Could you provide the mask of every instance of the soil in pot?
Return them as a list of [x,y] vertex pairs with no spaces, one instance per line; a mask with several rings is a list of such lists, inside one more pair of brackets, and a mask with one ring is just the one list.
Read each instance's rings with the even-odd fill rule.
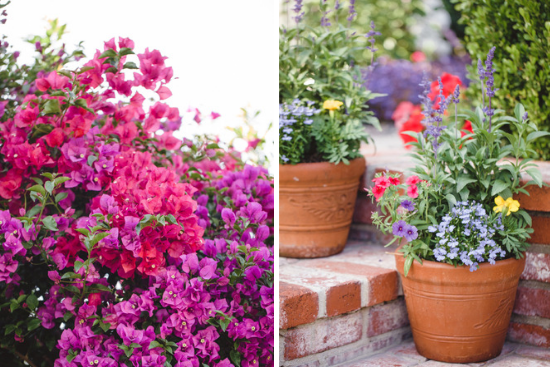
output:
[[494,265],[487,263],[480,264],[478,271],[470,272],[468,266],[455,267],[451,265],[430,261],[423,261],[423,266],[415,261],[406,278],[404,274],[404,257],[400,253],[395,255],[397,268],[401,275],[406,304],[415,344],[419,353],[427,358],[443,362],[458,363],[471,363],[484,361],[496,357],[501,353],[507,332],[515,299],[519,278],[525,266],[525,258],[500,260]]
[[336,165],[328,162],[314,163],[305,163],[294,165],[279,165],[279,255],[285,257],[308,258],[329,256],[341,252],[346,243],[351,223],[360,180],[365,170],[366,164],[364,157],[350,161],[349,166],[342,163]]

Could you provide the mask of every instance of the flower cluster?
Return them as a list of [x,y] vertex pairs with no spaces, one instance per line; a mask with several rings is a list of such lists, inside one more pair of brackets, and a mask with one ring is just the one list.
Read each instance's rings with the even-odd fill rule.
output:
[[[400,178],[396,177],[389,176],[385,175],[380,175],[372,180],[375,184],[375,185],[371,191],[372,194],[378,202],[385,194],[387,188],[391,186],[396,186],[401,184]],[[417,176],[414,175],[407,178],[405,183],[406,185],[407,195],[411,198],[417,198],[419,194],[418,185],[422,180]],[[415,205],[406,199],[406,204],[404,205],[407,209]]]
[[392,225],[392,232],[394,236],[407,238],[405,239],[410,242],[418,238],[418,231],[416,227],[408,224],[405,221],[401,220],[396,222]]
[[[273,365],[274,329],[273,268],[273,183],[265,169],[243,164],[231,149],[223,151],[215,141],[181,140],[172,135],[182,125],[179,111],[162,102],[172,94],[167,86],[174,73],[159,51],[147,49],[134,57],[134,41],[121,37],[117,43],[113,38],[78,70],[44,72],[33,81],[34,92],[29,92],[0,124],[0,240],[0,326],[3,348],[17,352],[6,363],[17,366],[22,355],[38,367],[118,366],[122,365],[196,367],[207,364],[216,367]],[[143,90],[156,92],[157,100],[147,106]]]
[[289,163],[294,164],[304,161],[311,147],[311,126],[313,123],[313,117],[322,111],[314,107],[314,103],[310,101],[302,101],[295,99],[289,104],[284,103],[279,106],[279,151],[280,163],[283,164]]
[[504,230],[501,216],[491,217],[480,203],[465,201],[456,203],[451,212],[443,216],[439,226],[429,226],[428,231],[435,234],[437,243],[433,251],[436,260],[454,265],[465,265],[470,266],[470,271],[477,270],[479,263],[487,261],[493,265],[498,256],[502,258],[506,256],[506,252],[493,238],[497,232]]

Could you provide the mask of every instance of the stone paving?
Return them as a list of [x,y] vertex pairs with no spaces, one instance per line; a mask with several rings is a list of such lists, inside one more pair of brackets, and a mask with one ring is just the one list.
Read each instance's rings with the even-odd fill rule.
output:
[[357,361],[349,362],[339,366],[346,367],[408,367],[412,366],[427,367],[455,367],[465,366],[478,367],[482,366],[501,367],[550,367],[550,349],[535,347],[512,343],[506,343],[500,356],[494,359],[480,363],[460,364],[446,363],[430,360],[418,354],[412,341],[408,341],[398,346],[390,349],[386,351]]

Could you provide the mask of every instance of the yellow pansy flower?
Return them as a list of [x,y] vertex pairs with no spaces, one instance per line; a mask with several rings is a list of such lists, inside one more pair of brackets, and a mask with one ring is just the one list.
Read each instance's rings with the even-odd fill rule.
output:
[[323,109],[328,109],[326,110],[333,111],[339,109],[342,104],[343,106],[343,102],[335,100],[326,100],[323,104]]
[[499,196],[495,198],[495,202],[496,206],[492,209],[497,213],[502,212],[504,208],[507,208],[507,216],[511,214],[511,212],[517,212],[519,209],[520,205],[518,201],[517,200],[513,200],[511,197],[505,200],[500,196]]

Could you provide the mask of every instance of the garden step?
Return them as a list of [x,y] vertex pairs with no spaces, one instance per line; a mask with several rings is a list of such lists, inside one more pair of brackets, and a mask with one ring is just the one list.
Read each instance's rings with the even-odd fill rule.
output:
[[363,356],[369,355],[387,347],[398,344],[411,337],[408,318],[393,255],[387,253],[387,249],[377,243],[361,241],[350,241],[342,253],[330,257],[318,259],[280,259],[280,352],[281,364],[287,366],[312,365],[334,365]]
[[513,343],[506,343],[500,356],[494,359],[480,363],[459,364],[445,363],[426,359],[418,353],[412,341],[407,341],[399,345],[377,354],[339,365],[342,367],[407,367],[411,366],[426,367],[455,367],[466,366],[477,367],[481,366],[504,367],[550,367],[550,350]]
[[356,241],[350,241],[343,252],[334,256],[318,259],[298,259],[280,258],[280,328],[285,329],[314,321],[319,318],[335,316],[396,299],[400,291],[399,278],[395,268],[395,262],[393,255],[389,255],[383,246],[373,243],[367,244]]

